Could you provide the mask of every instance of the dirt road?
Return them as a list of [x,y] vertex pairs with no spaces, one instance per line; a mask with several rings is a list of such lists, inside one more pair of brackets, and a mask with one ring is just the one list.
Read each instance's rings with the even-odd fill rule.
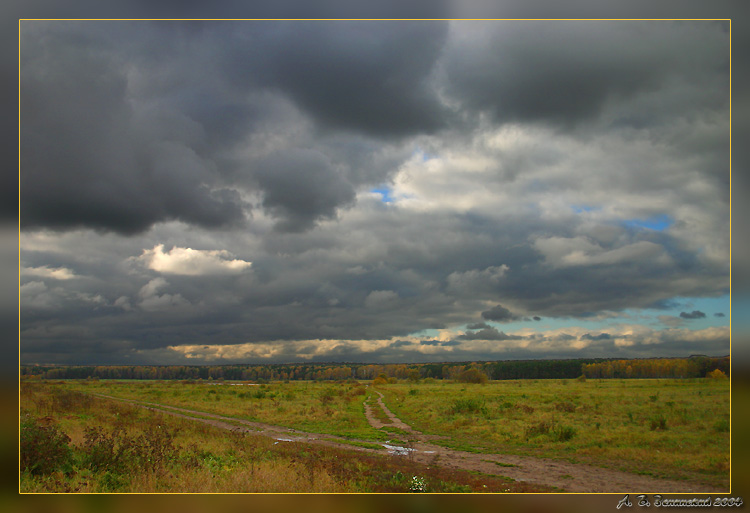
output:
[[480,454],[450,449],[433,443],[439,436],[423,434],[402,421],[388,409],[380,392],[374,391],[378,395],[376,402],[390,420],[390,424],[384,424],[374,415],[370,403],[365,402],[365,416],[372,427],[379,429],[387,425],[400,429],[409,434],[410,442],[408,447],[369,440],[353,440],[326,434],[304,432],[284,427],[233,418],[154,403],[124,399],[96,394],[100,397],[129,403],[163,413],[209,424],[224,429],[271,437],[281,442],[300,442],[320,444],[367,452],[383,452],[373,449],[354,446],[347,442],[355,441],[381,445],[392,453],[404,455],[422,463],[509,477],[515,480],[554,487],[566,492],[613,493],[707,493],[725,492],[702,483],[666,480],[581,464],[574,464],[558,460],[496,454]]

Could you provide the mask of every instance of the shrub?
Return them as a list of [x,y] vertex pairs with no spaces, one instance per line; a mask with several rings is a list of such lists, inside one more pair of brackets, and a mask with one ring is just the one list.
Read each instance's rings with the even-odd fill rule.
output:
[[530,426],[526,429],[525,434],[526,438],[528,438],[536,436],[545,435],[549,433],[553,426],[552,422],[548,421],[542,421]]
[[349,395],[353,397],[363,395],[365,395],[367,391],[365,387],[361,385],[359,385],[355,387],[349,392]]
[[582,375],[578,377],[577,376],[576,381],[581,382],[586,382],[586,378],[587,379],[585,375]]
[[567,441],[571,439],[575,436],[577,432],[575,428],[567,426],[555,426],[552,431],[552,439],[555,441],[562,442]]
[[723,380],[728,379],[727,375],[722,371],[719,369],[715,369],[715,370],[708,373],[707,373],[706,377],[710,379],[721,380]]
[[487,413],[487,409],[484,401],[474,398],[468,398],[464,399],[457,399],[452,406],[451,411],[453,414],[462,413],[480,413],[486,415]]
[[483,372],[476,368],[471,368],[463,371],[456,377],[457,381],[464,383],[474,383],[483,384],[488,381],[487,375]]
[[35,474],[48,474],[60,470],[66,470],[72,459],[72,454],[69,446],[70,438],[53,424],[28,415],[22,419],[20,426],[20,469]]
[[151,426],[141,435],[134,440],[133,445],[133,456],[139,467],[143,468],[152,469],[160,468],[166,463],[174,457],[177,450],[173,443],[177,431],[171,431],[160,426],[155,427]]
[[84,447],[83,445],[84,457],[83,462],[85,466],[95,471],[104,470],[119,470],[121,465],[120,456],[120,452],[116,446],[115,436],[106,435],[100,428],[92,427],[85,429],[84,435]]

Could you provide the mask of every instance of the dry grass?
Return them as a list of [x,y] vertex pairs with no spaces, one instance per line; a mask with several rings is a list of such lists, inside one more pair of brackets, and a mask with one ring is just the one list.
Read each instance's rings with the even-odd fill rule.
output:
[[[50,409],[56,397],[69,391],[68,384],[21,384],[21,413],[23,417],[70,434],[70,458],[57,468],[35,474],[22,467],[19,485],[20,492],[86,493],[127,492],[143,493],[188,492],[273,493],[277,492],[330,493],[359,492],[410,492],[417,481],[426,491],[445,492],[495,491],[549,491],[543,487],[509,482],[490,476],[476,476],[469,473],[421,465],[407,458],[292,442],[278,442],[262,436],[232,432],[191,419],[183,419],[109,400],[75,395],[60,408]],[[31,449],[22,447],[22,453]]]

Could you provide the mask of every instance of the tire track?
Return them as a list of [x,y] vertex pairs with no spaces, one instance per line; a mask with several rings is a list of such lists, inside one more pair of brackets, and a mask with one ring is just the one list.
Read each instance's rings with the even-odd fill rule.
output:
[[369,404],[365,403],[365,415],[372,427],[379,429],[386,425],[396,427],[412,435],[407,447],[393,447],[379,441],[350,439],[328,434],[307,432],[290,428],[156,403],[121,398],[100,394],[91,395],[111,400],[127,403],[153,411],[207,424],[226,430],[273,438],[279,441],[318,444],[357,451],[383,454],[382,450],[356,446],[346,442],[356,442],[382,445],[386,448],[403,449],[391,453],[403,455],[420,463],[507,477],[519,481],[553,487],[565,492],[592,493],[725,493],[729,490],[720,490],[704,483],[689,481],[675,481],[633,474],[610,469],[549,459],[496,454],[480,454],[448,448],[429,442],[436,439],[449,437],[424,434],[414,429],[396,416],[384,403],[384,396],[376,390],[378,405],[393,423],[384,425],[373,415]]
[[[569,492],[586,493],[725,493],[729,490],[720,490],[704,483],[689,481],[679,481],[663,479],[629,473],[611,469],[550,459],[496,454],[481,454],[451,449],[428,442],[432,440],[449,438],[436,435],[426,435],[416,430],[401,420],[385,405],[383,393],[375,390],[378,395],[377,402],[394,426],[412,435],[414,439],[407,449],[411,458],[424,463],[509,477],[515,480],[550,486]],[[367,419],[374,428],[379,429],[384,425],[366,408]]]

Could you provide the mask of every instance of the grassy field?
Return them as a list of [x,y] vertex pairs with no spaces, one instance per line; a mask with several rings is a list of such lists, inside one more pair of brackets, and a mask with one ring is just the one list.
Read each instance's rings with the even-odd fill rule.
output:
[[21,384],[20,436],[21,462],[19,489],[22,493],[49,492],[77,493],[118,492],[228,492],[232,493],[295,492],[345,493],[350,492],[428,492],[445,493],[468,492],[546,492],[550,488],[511,482],[504,478],[422,465],[407,458],[309,444],[275,441],[271,438],[244,433],[235,433],[207,424],[179,418],[112,400],[99,398],[72,390],[71,384]]
[[635,473],[678,479],[690,478],[728,487],[730,463],[730,389],[728,380],[693,379],[679,380],[635,380],[590,380],[583,382],[572,380],[498,381],[483,385],[447,383],[386,385],[378,388],[385,394],[388,407],[406,423],[423,432],[450,436],[445,445],[462,450],[560,458],[570,461],[604,466]]
[[386,439],[381,431],[373,429],[365,419],[363,401],[370,392],[366,386],[357,382],[331,383],[309,382],[283,382],[255,385],[210,384],[199,382],[159,381],[69,381],[64,386],[78,391],[170,405],[193,410],[204,411],[235,418],[284,426],[305,431],[372,440]]
[[[689,380],[577,380],[497,381],[482,385],[447,382],[392,383],[374,387],[359,383],[281,382],[252,386],[166,381],[71,381],[48,383],[21,383],[21,432],[55,441],[55,431],[66,437],[67,456],[48,473],[26,469],[21,476],[21,491],[410,491],[424,479],[429,491],[534,491],[533,487],[486,476],[447,473],[447,469],[420,467],[407,459],[292,443],[276,443],[265,437],[232,434],[218,428],[99,398],[97,394],[174,406],[236,418],[372,442],[351,442],[364,447],[377,447],[374,442],[397,438],[407,442],[409,434],[388,425],[376,430],[365,420],[363,402],[376,406],[374,388],[384,394],[386,406],[405,422],[423,433],[447,437],[434,443],[463,451],[549,457],[671,479],[689,479],[727,488],[729,481],[729,380]],[[382,421],[388,421],[382,410],[373,407],[373,414]],[[54,455],[54,444],[44,451]]]

